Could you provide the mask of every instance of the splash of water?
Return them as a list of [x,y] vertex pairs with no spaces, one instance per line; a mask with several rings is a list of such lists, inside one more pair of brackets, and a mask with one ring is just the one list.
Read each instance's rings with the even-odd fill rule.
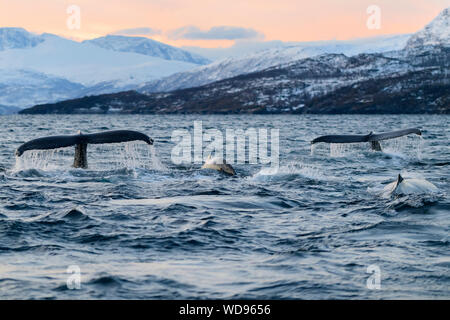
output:
[[[155,148],[141,142],[128,142],[119,144],[93,145],[88,146],[88,159],[89,169],[97,170],[108,169],[120,169],[124,168],[131,169],[135,169],[139,168],[153,170],[166,171],[167,167],[163,164],[157,155]],[[72,166],[74,154],[73,148],[60,148],[62,149],[42,150],[33,150],[25,152],[21,157],[16,157],[16,162],[13,171],[21,171],[31,169],[37,169],[45,171],[54,170],[66,170]]]
[[274,168],[268,167],[263,168],[252,177],[252,179],[261,180],[285,180],[295,176],[301,176],[308,179],[319,180],[335,180],[336,178],[324,173],[321,169],[314,166],[310,164],[298,163],[290,163],[286,165]]
[[383,152],[390,154],[399,155],[404,155],[409,156],[420,159],[422,158],[423,143],[424,141],[422,136],[404,136],[395,139],[385,140],[381,142]]
[[113,168],[117,169],[121,168],[134,169],[140,168],[145,169],[163,171],[167,170],[166,166],[161,162],[154,147],[139,141],[134,141],[125,143],[117,144],[99,145],[96,151],[104,156],[100,163],[95,163],[93,164],[101,168]]
[[[422,157],[422,153],[424,141],[423,136],[404,136],[398,138],[380,141],[380,144],[384,153],[400,156],[405,155],[414,157],[420,160]],[[371,149],[370,144],[368,143],[348,143],[344,144],[338,143],[329,143],[329,157],[342,157],[357,153],[364,152]],[[319,149],[318,144],[311,144],[311,155],[317,154]]]
[[48,171],[49,170],[55,170],[63,168],[67,168],[70,162],[70,158],[73,162],[73,155],[69,158],[69,153],[67,147],[63,149],[41,150],[33,150],[25,152],[21,157],[16,156],[16,160],[14,168],[11,170],[14,172],[22,171],[32,169],[36,169]]
[[[332,143],[328,144],[311,144],[311,155],[316,155],[320,154],[324,155],[328,155],[331,157],[341,157],[346,156],[350,154],[359,153],[363,151],[368,150],[366,144],[356,143],[343,144],[339,143]],[[324,148],[320,147],[320,145],[327,146]]]
[[152,163],[152,168],[154,168],[156,170],[163,171],[167,171],[168,169],[161,161],[159,157],[158,157],[156,153],[156,148],[155,150],[154,146],[150,146],[149,150],[151,155]]
[[341,157],[360,151],[361,147],[361,144],[351,143],[347,144],[335,143],[331,143],[330,146],[330,156],[333,157]]
[[315,155],[317,148],[317,144],[311,144],[310,151],[310,155],[312,155],[310,156]]

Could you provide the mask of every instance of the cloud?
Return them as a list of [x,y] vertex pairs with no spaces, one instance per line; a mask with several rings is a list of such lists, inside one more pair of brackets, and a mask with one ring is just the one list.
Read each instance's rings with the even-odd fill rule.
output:
[[127,36],[138,35],[147,35],[149,36],[154,35],[158,35],[162,33],[161,30],[147,27],[143,27],[139,28],[132,28],[119,30],[112,33],[110,34],[115,35],[123,35]]
[[213,27],[208,30],[202,30],[195,26],[186,26],[171,31],[168,33],[168,37],[173,40],[183,39],[196,40],[228,40],[251,39],[257,39],[255,38],[263,39],[265,35],[251,28],[236,27],[230,26],[219,26]]

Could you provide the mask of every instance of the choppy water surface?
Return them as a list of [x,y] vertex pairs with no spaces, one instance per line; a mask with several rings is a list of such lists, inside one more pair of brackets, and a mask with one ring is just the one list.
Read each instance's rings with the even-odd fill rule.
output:
[[[450,298],[449,215],[450,118],[445,116],[70,116],[0,116],[0,299],[35,298],[73,299],[116,298],[120,299],[241,298],[281,299],[376,298],[392,299],[403,298]],[[203,129],[280,128],[280,168],[275,170],[266,165],[239,164],[235,166],[237,177],[228,177],[216,172],[200,170],[200,164],[176,165],[170,161],[172,129],[193,130],[193,120],[203,120]],[[80,129],[85,132],[119,129],[132,129],[144,132],[156,140],[153,149],[138,144],[99,146],[89,146],[90,170],[70,169],[73,150],[32,154],[16,162],[14,151],[21,143],[40,136],[75,133]],[[335,133],[360,133],[388,131],[408,127],[423,128],[423,138],[411,137],[390,141],[383,153],[371,152],[367,146],[318,145],[312,153],[309,141],[319,135]],[[438,194],[392,197],[379,194],[383,187],[400,173],[407,177],[425,178],[441,189]],[[379,266],[381,273],[381,290],[369,290],[366,285],[369,265]],[[81,289],[72,291],[67,288],[68,267],[75,265],[81,269]]]

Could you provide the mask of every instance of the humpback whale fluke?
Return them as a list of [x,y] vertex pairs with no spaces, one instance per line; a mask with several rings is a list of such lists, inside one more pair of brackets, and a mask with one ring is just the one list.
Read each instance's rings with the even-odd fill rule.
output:
[[410,128],[401,130],[383,133],[375,134],[372,132],[366,135],[327,135],[318,137],[311,141],[311,144],[322,142],[331,143],[351,143],[368,142],[371,144],[371,148],[376,151],[381,151],[381,146],[379,141],[384,140],[392,139],[396,138],[410,134],[414,134],[421,135],[422,133],[420,129],[414,128]]
[[76,135],[72,135],[52,136],[35,139],[22,144],[16,151],[16,155],[20,157],[25,151],[34,150],[45,150],[75,146],[75,154],[73,167],[78,168],[87,168],[87,144],[94,144],[117,143],[135,141],[143,141],[150,145],[153,145],[153,139],[142,133],[136,131],[126,130],[117,130],[113,131],[90,134],[83,134],[80,132]]

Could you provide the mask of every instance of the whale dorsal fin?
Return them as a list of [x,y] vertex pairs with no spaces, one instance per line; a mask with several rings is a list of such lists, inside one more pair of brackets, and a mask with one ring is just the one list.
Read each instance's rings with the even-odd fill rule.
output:
[[399,185],[404,179],[401,175],[402,174],[399,174],[397,179],[395,188],[397,188]]

